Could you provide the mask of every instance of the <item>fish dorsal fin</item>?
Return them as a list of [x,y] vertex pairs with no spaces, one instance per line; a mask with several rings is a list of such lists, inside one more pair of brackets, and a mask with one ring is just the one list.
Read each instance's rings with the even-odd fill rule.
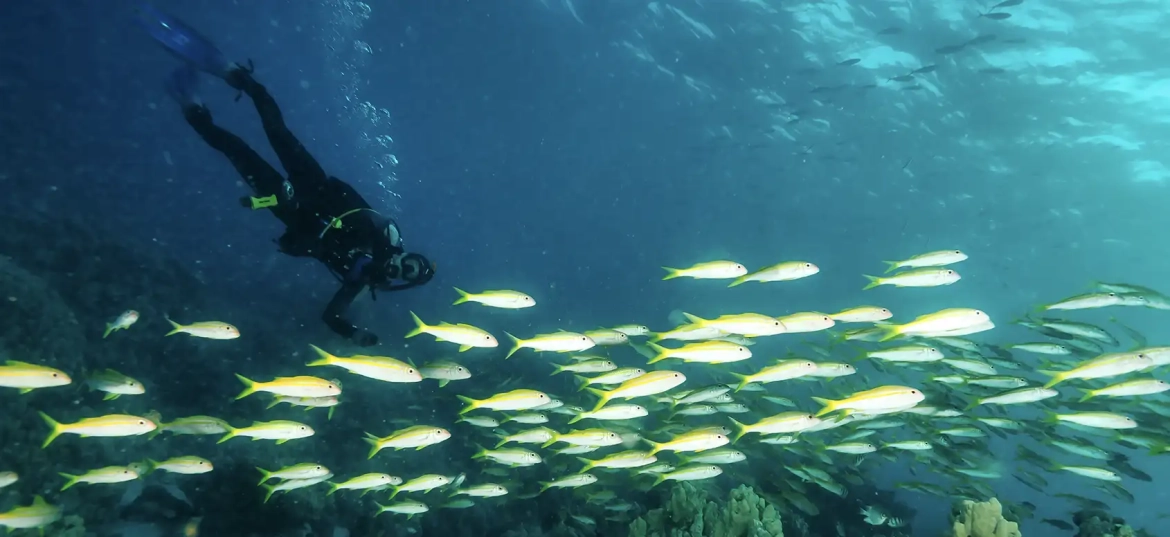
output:
[[35,495],[32,506],[36,507],[41,506],[47,506],[48,504],[41,495]]
[[6,365],[15,366],[33,366],[34,364],[22,361],[14,360],[6,360],[5,363]]

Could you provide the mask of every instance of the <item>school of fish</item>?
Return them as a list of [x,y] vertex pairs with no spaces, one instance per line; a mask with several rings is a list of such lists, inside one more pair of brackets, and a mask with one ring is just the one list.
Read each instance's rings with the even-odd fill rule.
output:
[[[512,346],[504,353],[496,336],[474,325],[444,322],[429,324],[411,312],[415,326],[404,338],[426,335],[455,351],[479,353],[496,368],[507,368],[510,360],[540,360],[554,375],[573,374],[580,389],[551,393],[537,386],[502,385],[497,392],[449,393],[464,403],[462,410],[437,423],[404,423],[402,429],[365,434],[371,460],[385,450],[421,450],[455,438],[475,450],[482,472],[473,476],[426,473],[425,462],[361,474],[308,461],[282,468],[258,469],[258,487],[265,500],[292,492],[362,496],[377,491],[369,510],[413,517],[439,508],[468,508],[478,502],[523,501],[552,489],[576,489],[611,520],[623,523],[636,508],[622,493],[632,486],[646,491],[664,482],[705,480],[726,474],[745,482],[770,477],[764,497],[815,517],[820,509],[808,497],[813,487],[841,497],[864,482],[867,461],[905,461],[951,481],[941,486],[936,479],[900,483],[897,487],[950,499],[992,497],[994,482],[1008,476],[1041,493],[1051,493],[1046,476],[1066,473],[1086,480],[1081,494],[1056,493],[1086,508],[1106,505],[1089,493],[1132,503],[1125,479],[1152,480],[1129,462],[1125,450],[1170,453],[1170,435],[1149,425],[1170,416],[1170,405],[1156,396],[1170,387],[1150,373],[1170,363],[1170,347],[1149,346],[1142,334],[1112,320],[1109,328],[1056,316],[1069,311],[1119,307],[1170,309],[1170,298],[1137,284],[1099,283],[1089,292],[1045,305],[1014,322],[1035,332],[1035,340],[992,346],[971,338],[997,326],[986,312],[963,306],[899,316],[882,306],[861,305],[838,312],[728,313],[708,318],[680,311],[683,324],[659,333],[637,323],[579,332],[557,331],[524,338],[505,333]],[[314,345],[303,375],[254,379],[238,375],[239,399],[262,394],[274,405],[334,410],[345,401],[341,382],[315,372],[342,369],[365,380],[346,383],[346,390],[376,390],[377,384],[437,381],[440,387],[472,378],[470,369],[450,359],[417,366],[407,359],[363,355],[339,356]],[[215,435],[219,444],[241,437],[285,443],[315,436],[311,425],[291,420],[258,421],[238,427],[219,417],[192,415],[166,422],[156,414],[137,416],[112,413],[65,422],[41,409],[48,430],[42,448],[92,437]],[[177,452],[167,460],[120,461],[98,469],[60,468],[60,491],[77,486],[115,486],[159,471],[195,475],[215,470],[209,459]],[[815,276],[821,269],[807,261],[790,261],[753,271],[738,262],[721,260],[666,270],[664,279],[727,280],[729,286],[793,281]],[[941,287],[961,281],[953,265],[968,259],[961,250],[940,250],[889,263],[886,276],[866,276],[868,287]],[[73,384],[67,371],[11,359],[0,366],[0,386],[24,393]],[[28,504],[0,514],[0,528],[42,528],[62,518],[62,509],[36,495]],[[503,310],[537,307],[534,297],[511,289],[472,293],[456,288],[455,316],[466,302]],[[149,396],[140,381],[106,368],[83,380],[108,400]],[[167,318],[175,333],[221,341],[241,337],[234,325],[215,321],[183,325]],[[764,338],[799,338],[803,355],[761,356],[750,349]],[[988,442],[1010,435],[1036,440],[1020,443],[1013,462],[990,452]],[[859,513],[869,525],[899,527],[906,523],[874,505]],[[140,315],[131,309],[108,323],[103,338],[133,327]],[[536,483],[526,468],[544,464],[553,478]],[[0,467],[0,489],[16,483],[21,477]],[[769,463],[748,471],[736,465],[754,458]],[[1018,516],[1033,516],[1027,503],[1008,506]],[[596,523],[589,517],[573,515],[580,523]],[[1006,410],[1031,407],[1031,415]]]

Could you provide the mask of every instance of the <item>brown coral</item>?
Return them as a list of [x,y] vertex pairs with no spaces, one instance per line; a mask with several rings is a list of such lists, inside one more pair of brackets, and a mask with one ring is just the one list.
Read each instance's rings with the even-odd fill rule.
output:
[[1022,537],[1017,523],[1008,521],[1002,516],[1002,506],[997,499],[993,498],[988,501],[978,503],[968,500],[963,501],[959,508],[959,513],[954,520],[952,537]]

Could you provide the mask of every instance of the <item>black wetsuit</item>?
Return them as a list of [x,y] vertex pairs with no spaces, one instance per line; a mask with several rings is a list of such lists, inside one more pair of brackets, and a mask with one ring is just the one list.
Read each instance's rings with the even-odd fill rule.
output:
[[229,78],[229,84],[248,95],[257,109],[269,142],[287,173],[287,179],[235,134],[214,124],[209,110],[204,106],[193,104],[183,107],[186,120],[210,146],[225,155],[258,197],[275,196],[276,204],[268,208],[286,227],[286,231],[277,241],[280,250],[288,255],[312,257],[324,263],[343,284],[324,310],[323,321],[336,333],[365,345],[376,344],[377,338],[346,320],[344,315],[353,300],[364,288],[393,291],[417,285],[426,281],[391,285],[397,269],[386,267],[392,259],[405,253],[384,234],[386,223],[350,185],[327,174],[284,123],[279,107],[267,90],[246,71],[234,70]]

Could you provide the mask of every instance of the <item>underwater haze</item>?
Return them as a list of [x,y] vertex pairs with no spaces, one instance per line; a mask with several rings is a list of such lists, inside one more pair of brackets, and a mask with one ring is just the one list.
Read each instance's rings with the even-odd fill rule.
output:
[[[1161,0],[435,0],[83,1],[9,1],[0,6],[0,101],[4,106],[0,176],[0,527],[21,534],[110,537],[246,536],[1027,537],[1158,535],[1170,514],[1169,449],[1170,257],[1166,256],[1168,72],[1161,61],[1170,14]],[[271,166],[278,189],[239,166],[246,152],[216,146],[213,125],[236,135]],[[291,162],[288,135],[295,137],[325,174]]]

